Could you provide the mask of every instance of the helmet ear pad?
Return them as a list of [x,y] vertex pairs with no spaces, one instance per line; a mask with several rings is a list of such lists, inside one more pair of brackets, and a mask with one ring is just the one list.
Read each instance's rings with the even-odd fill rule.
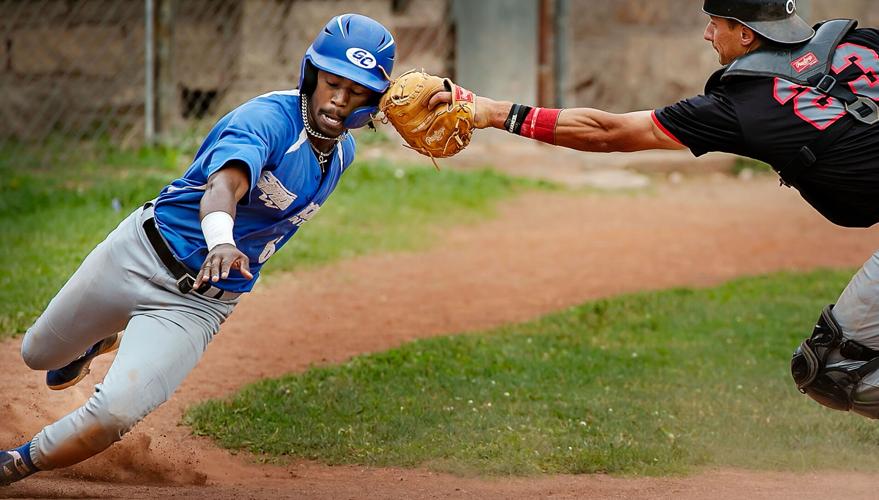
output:
[[317,68],[309,61],[307,60],[304,62],[302,82],[300,86],[300,93],[310,97],[316,88],[317,82],[317,75],[318,73]]
[[360,128],[367,125],[372,125],[373,116],[377,113],[379,109],[378,107],[382,94],[372,91],[372,95],[365,105],[354,110],[349,114],[344,123],[344,126],[349,129],[353,129]]

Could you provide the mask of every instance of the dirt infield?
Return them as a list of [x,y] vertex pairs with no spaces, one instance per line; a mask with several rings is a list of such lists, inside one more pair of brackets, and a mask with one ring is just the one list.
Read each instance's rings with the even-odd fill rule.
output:
[[[503,204],[497,218],[471,227],[453,227],[444,233],[441,244],[426,252],[364,257],[274,280],[245,299],[210,347],[205,358],[173,398],[106,453],[68,470],[44,473],[0,491],[0,497],[77,498],[105,497],[146,498],[169,496],[192,498],[629,498],[686,499],[875,498],[874,474],[838,472],[830,479],[821,475],[710,469],[691,476],[670,478],[617,478],[600,475],[554,476],[527,478],[463,478],[421,470],[328,466],[299,460],[287,465],[266,465],[245,454],[232,455],[178,425],[183,408],[202,399],[224,395],[249,382],[318,364],[339,362],[357,354],[383,350],[415,338],[484,328],[520,321],[600,296],[680,285],[708,286],[734,277],[785,269],[801,270],[825,266],[858,266],[879,247],[879,231],[837,229],[811,210],[793,193],[767,177],[745,182],[732,179],[708,178],[661,186],[653,194],[585,196],[567,193],[532,193]],[[5,373],[0,389],[0,448],[16,444],[85,401],[97,380],[94,374],[70,391],[51,392],[43,384],[43,373],[29,372],[19,357],[19,340],[0,343],[0,365]],[[94,363],[96,375],[104,374],[109,358]]]

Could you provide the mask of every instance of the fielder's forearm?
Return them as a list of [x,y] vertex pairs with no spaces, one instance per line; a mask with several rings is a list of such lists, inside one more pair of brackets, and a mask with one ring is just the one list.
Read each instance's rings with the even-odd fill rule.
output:
[[636,118],[637,114],[633,113],[621,114],[615,114],[591,108],[570,108],[562,111],[557,122],[555,135],[557,144],[562,146],[584,151],[603,152],[629,152],[649,149],[638,142]]
[[[542,114],[529,113],[526,122],[517,127],[510,127],[510,117],[514,104],[509,102],[495,101],[480,96],[478,106],[482,107],[484,114],[476,122],[483,121],[488,126],[505,130],[538,140],[561,146],[583,151],[598,152],[627,152],[651,149],[678,149],[682,147],[664,136],[656,134],[649,110],[622,114],[616,114],[590,108],[569,108],[560,110],[541,110]],[[548,118],[553,116],[552,111],[557,113],[551,125],[551,134],[546,133]],[[527,122],[536,120],[537,124]]]
[[497,101],[481,96],[477,96],[477,127],[482,128],[492,127],[505,130],[505,122],[514,103],[503,101]]

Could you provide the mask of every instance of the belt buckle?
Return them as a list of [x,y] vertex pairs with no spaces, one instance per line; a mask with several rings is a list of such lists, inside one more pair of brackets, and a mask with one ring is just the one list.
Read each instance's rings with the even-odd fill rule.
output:
[[190,293],[193,289],[194,284],[195,280],[192,276],[187,273],[178,279],[176,283],[179,291],[184,294]]
[[[851,103],[845,103],[846,110],[857,120],[868,125],[879,123],[879,107],[871,98],[858,95],[857,100]],[[862,111],[856,108],[867,107],[869,112],[865,115],[860,112]]]

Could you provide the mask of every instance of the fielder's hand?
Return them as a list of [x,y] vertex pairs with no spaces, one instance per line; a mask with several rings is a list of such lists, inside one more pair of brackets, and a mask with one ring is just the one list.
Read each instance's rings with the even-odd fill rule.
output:
[[[415,70],[403,74],[392,82],[380,101],[379,108],[387,119],[411,148],[420,153],[433,158],[445,158],[456,154],[468,146],[473,131],[474,94],[453,84],[450,80]],[[429,106],[430,99],[437,93],[448,93],[449,97],[446,106]]]
[[198,289],[202,284],[210,281],[215,283],[222,279],[226,279],[231,269],[238,269],[245,278],[252,280],[253,276],[249,270],[249,258],[236,247],[230,244],[220,244],[213,248],[207,255],[193,286],[194,289]]
[[[482,129],[491,127],[490,120],[490,114],[491,106],[495,102],[483,96],[475,96],[473,115],[473,128]],[[452,92],[442,91],[434,94],[428,102],[428,109],[432,110],[439,106],[448,106],[452,104],[453,100]]]

